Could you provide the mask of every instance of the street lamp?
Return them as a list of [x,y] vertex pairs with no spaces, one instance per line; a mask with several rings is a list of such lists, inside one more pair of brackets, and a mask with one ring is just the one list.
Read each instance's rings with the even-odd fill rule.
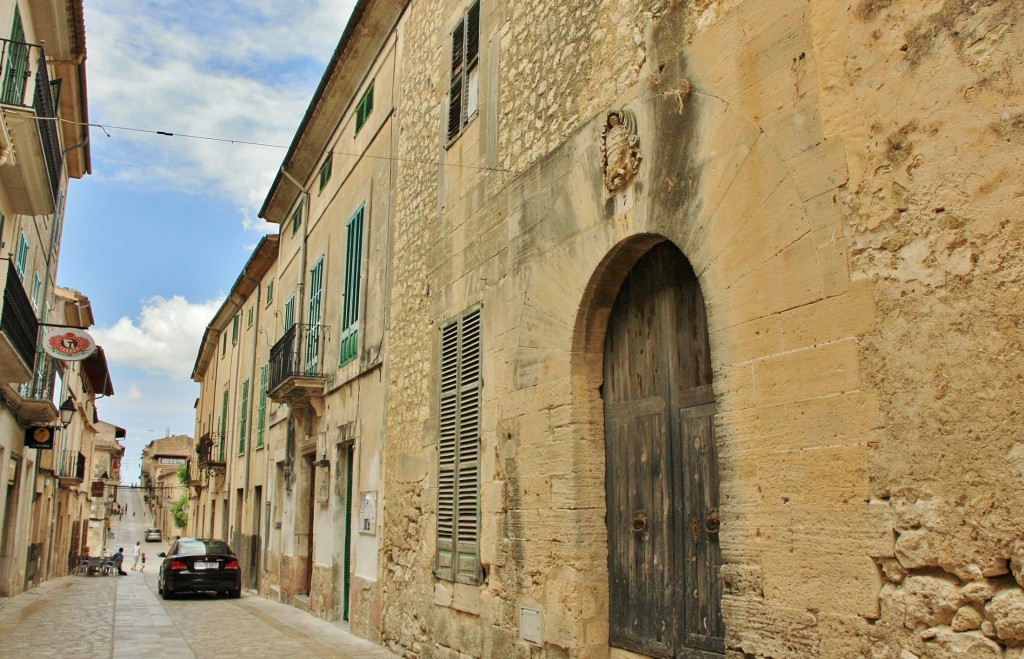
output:
[[61,421],[64,428],[65,428],[69,425],[76,410],[74,402],[70,394],[65,401],[61,405],[59,409]]

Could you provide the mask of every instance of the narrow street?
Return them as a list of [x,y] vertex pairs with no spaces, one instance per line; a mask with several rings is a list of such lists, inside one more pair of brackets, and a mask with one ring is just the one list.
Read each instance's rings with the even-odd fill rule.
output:
[[[168,548],[169,542],[144,542],[144,533],[151,521],[139,492],[123,489],[119,501],[128,506],[126,516],[113,523],[114,540],[108,540],[108,548],[124,547],[126,576],[88,576],[74,575],[53,580],[11,598],[0,600],[0,647],[4,656],[37,657],[119,658],[173,656],[182,658],[311,656],[324,657],[395,657],[391,652],[349,634],[336,624],[330,623],[295,608],[244,591],[241,599],[224,599],[202,594],[165,602],[157,593],[157,575],[162,560],[155,555]],[[145,572],[133,571],[131,550],[138,540],[147,556]]]

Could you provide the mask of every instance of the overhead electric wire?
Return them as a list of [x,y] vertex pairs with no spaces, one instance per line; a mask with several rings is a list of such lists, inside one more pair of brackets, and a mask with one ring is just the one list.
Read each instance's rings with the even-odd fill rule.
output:
[[[107,129],[150,134],[166,137],[178,137],[190,139],[269,148],[288,149],[290,146],[277,144],[183,133],[91,122],[80,122],[58,117],[37,117],[38,120],[55,120],[72,125],[101,128],[107,136],[111,137]],[[509,172],[510,170],[502,168],[449,163],[441,163],[433,161],[358,153],[330,150],[331,154],[340,156],[363,157],[415,164],[420,164],[500,172]],[[310,149],[296,149],[300,150],[312,150]]]

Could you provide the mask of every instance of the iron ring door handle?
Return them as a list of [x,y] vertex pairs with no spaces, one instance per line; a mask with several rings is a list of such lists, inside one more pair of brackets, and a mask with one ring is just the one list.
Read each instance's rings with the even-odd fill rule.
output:
[[720,521],[720,516],[718,508],[713,508],[709,510],[708,516],[705,518],[704,525],[705,531],[709,534],[718,534],[720,529],[721,522]]
[[634,534],[639,535],[645,531],[647,527],[647,518],[644,510],[635,511],[631,525],[631,529]]

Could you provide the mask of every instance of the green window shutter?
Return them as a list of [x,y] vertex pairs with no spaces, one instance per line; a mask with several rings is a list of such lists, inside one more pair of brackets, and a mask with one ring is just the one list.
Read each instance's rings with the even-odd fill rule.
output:
[[441,328],[441,377],[439,419],[438,466],[437,576],[467,583],[478,583],[480,578],[479,553],[479,495],[480,427],[482,384],[481,368],[482,344],[481,310],[477,306]]
[[247,379],[242,383],[241,402],[241,414],[239,424],[240,431],[239,436],[239,447],[238,451],[241,455],[245,450],[248,414],[249,388],[249,380]]
[[254,305],[249,307],[248,311],[247,326],[252,327],[254,319]]
[[232,343],[233,345],[237,343],[238,339],[240,323],[240,314],[236,313],[233,318],[232,325]]
[[326,157],[319,171],[319,191],[322,191],[331,178],[333,162],[333,153],[329,152]]
[[264,433],[266,414],[267,391],[269,364],[265,364],[261,367],[260,376],[260,394],[258,406],[256,448],[262,448],[264,444]]
[[359,351],[359,328],[362,252],[363,230],[365,210],[365,205],[360,207],[353,217],[348,222],[346,232],[346,246],[345,279],[343,292],[341,334],[340,365],[347,364],[355,359]]
[[16,263],[16,271],[20,280],[24,281],[25,273],[27,265],[27,260],[29,248],[28,241],[23,231],[20,235]]
[[32,292],[32,305],[34,309],[38,311],[39,305],[39,297],[42,287],[42,281],[37,271],[34,275],[34,278]]
[[355,122],[355,133],[358,134],[368,119],[373,109],[374,81],[371,81],[366,91],[362,97],[357,107]]
[[223,357],[226,353],[227,338],[227,334],[225,333],[223,334],[222,335],[222,355]]
[[26,82],[29,76],[29,46],[25,43],[25,35],[19,8],[15,3],[14,16],[11,33],[7,63],[2,86],[2,102],[6,104],[24,106]]
[[267,304],[271,303],[273,299],[273,293],[274,281],[272,280],[267,284],[266,291],[266,300]]
[[302,213],[303,209],[303,205],[301,201],[294,212],[292,218],[292,235],[296,234],[301,224]]
[[319,372],[319,359],[322,285],[324,260],[321,256],[310,272],[310,291],[308,321],[309,325],[306,337],[306,350],[305,371],[308,376]]
[[295,294],[292,294],[285,303],[284,314],[284,330],[287,331],[295,324]]
[[227,425],[228,399],[228,389],[224,390],[222,404],[222,413],[220,423],[220,427],[219,456],[218,461],[224,462],[225,458],[225,445]]

